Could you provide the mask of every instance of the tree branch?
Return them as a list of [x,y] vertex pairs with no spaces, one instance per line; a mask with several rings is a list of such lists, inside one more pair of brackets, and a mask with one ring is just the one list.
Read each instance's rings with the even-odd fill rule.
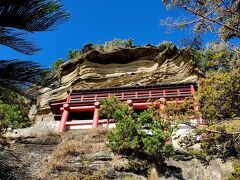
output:
[[214,23],[225,27],[229,29],[238,33],[240,33],[240,30],[239,30],[228,25],[215,20],[208,17],[192,10],[190,9],[186,6],[184,6],[184,8],[185,10],[198,16]]
[[[213,13],[216,9],[217,7],[218,9],[219,5],[220,7],[223,2],[222,0],[219,4],[214,7],[211,11],[204,15],[206,17],[207,17]],[[188,22],[184,24],[181,25],[187,25],[195,23],[200,21],[204,18],[199,18],[199,19],[189,22]]]
[[205,131],[213,133],[226,134],[231,135],[240,134],[240,132],[236,132],[230,133],[218,131],[206,129],[202,130]]
[[239,14],[234,12],[230,7],[229,9],[229,5],[228,7],[223,1],[223,5],[226,7],[227,11],[226,9],[225,11],[233,14],[237,16],[240,16]]

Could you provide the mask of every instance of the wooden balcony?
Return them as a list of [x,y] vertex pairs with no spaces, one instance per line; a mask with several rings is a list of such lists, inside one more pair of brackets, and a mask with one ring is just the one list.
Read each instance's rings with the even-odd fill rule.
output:
[[183,100],[187,97],[191,97],[196,89],[195,84],[177,84],[169,86],[146,86],[114,88],[103,89],[89,90],[79,90],[81,91],[76,90],[69,92],[69,96],[65,100],[50,102],[51,109],[54,114],[61,114],[60,109],[64,103],[68,103],[70,107],[89,106],[93,106],[94,102],[98,101],[102,99],[107,98],[114,96],[118,97],[122,101],[126,101],[131,99],[133,103],[148,102],[152,102],[160,98],[164,98],[168,101],[179,100],[179,101]]

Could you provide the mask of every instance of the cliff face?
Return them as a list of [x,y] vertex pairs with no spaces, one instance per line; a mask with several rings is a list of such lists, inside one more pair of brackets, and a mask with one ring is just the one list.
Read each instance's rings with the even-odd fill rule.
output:
[[20,180],[33,179],[42,179],[47,180],[60,179],[95,179],[114,180],[131,179],[145,180],[149,179],[160,180],[177,180],[181,179],[202,180],[213,180],[228,179],[230,174],[234,170],[232,160],[223,161],[219,159],[214,159],[210,160],[208,165],[200,163],[200,160],[189,157],[182,156],[183,160],[181,160],[181,155],[177,159],[171,158],[165,161],[166,172],[161,173],[156,170],[163,168],[161,167],[157,167],[153,164],[149,164],[142,160],[126,156],[114,155],[109,148],[106,147],[108,130],[104,128],[96,128],[98,129],[69,131],[60,136],[53,133],[38,134],[37,137],[33,137],[23,139],[10,144],[7,149],[1,149],[0,158],[0,175],[2,175],[0,179],[16,179]]
[[54,88],[45,88],[41,90],[41,94],[38,99],[38,114],[46,114],[50,112],[49,105],[48,106],[49,101],[60,100],[66,98],[68,89],[91,89],[111,87],[146,85],[166,83],[188,82],[192,82],[196,81],[199,75],[196,69],[190,53],[186,50],[179,50],[174,46],[169,47],[162,51],[156,47],[150,46],[137,46],[139,47],[124,48],[120,48],[108,53],[102,53],[94,50],[87,53],[78,58],[68,61],[61,66],[58,86]]

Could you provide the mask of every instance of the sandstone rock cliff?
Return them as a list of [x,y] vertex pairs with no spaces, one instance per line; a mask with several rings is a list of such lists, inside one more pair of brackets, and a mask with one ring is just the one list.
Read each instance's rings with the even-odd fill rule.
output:
[[84,54],[78,58],[68,61],[61,66],[58,84],[54,83],[54,88],[50,87],[41,89],[37,104],[38,114],[46,114],[50,113],[49,102],[55,100],[60,100],[66,98],[68,89],[91,89],[111,87],[129,86],[148,85],[166,83],[191,82],[195,82],[199,76],[199,72],[195,69],[195,65],[192,57],[189,51],[185,50],[180,50],[175,46],[170,46],[163,51],[153,46],[136,46],[129,48],[119,48],[107,53],[105,53],[94,50]]

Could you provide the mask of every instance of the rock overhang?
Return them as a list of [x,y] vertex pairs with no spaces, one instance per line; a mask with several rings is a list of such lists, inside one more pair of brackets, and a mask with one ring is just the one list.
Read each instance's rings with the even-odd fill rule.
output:
[[141,86],[162,84],[181,83],[195,83],[202,74],[197,70],[191,53],[187,50],[183,49],[179,50],[176,46],[172,45],[167,48],[163,51],[153,46],[138,46],[127,48],[119,48],[109,52],[101,52],[94,50],[88,52],[75,59],[69,60],[62,65],[60,69],[59,82],[59,86],[48,90],[48,91],[41,94],[38,99],[38,105],[39,113],[44,112],[50,112],[49,102],[63,99],[67,97],[67,92],[71,89],[75,90],[94,89],[108,88]]

